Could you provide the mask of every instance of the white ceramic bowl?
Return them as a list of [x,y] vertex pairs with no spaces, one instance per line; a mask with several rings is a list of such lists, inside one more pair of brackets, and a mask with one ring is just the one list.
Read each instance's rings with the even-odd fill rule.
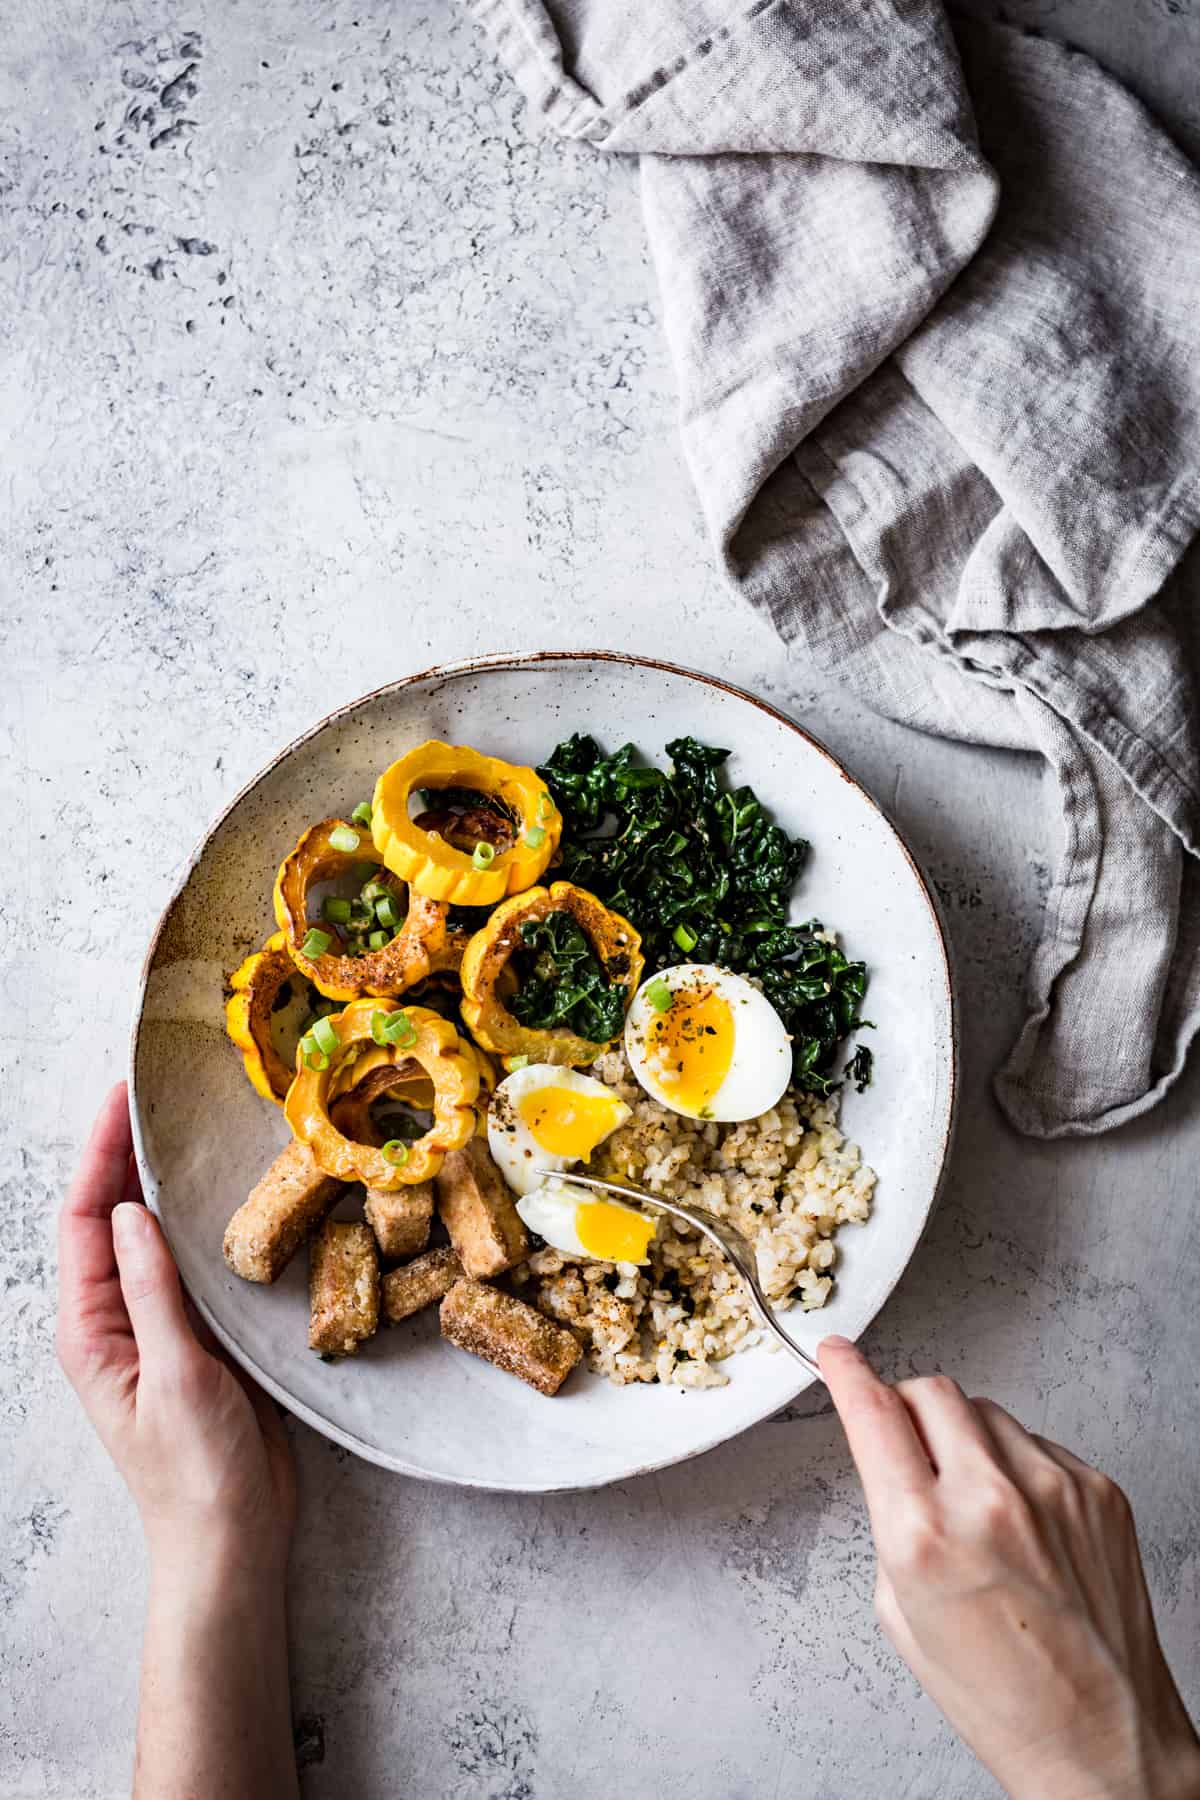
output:
[[726,1440],[790,1402],[811,1379],[787,1355],[758,1348],[731,1359],[727,1387],[697,1392],[648,1385],[618,1389],[582,1371],[552,1400],[438,1338],[436,1309],[382,1333],[354,1359],[327,1365],[307,1349],[306,1257],[302,1253],[274,1287],[245,1285],[225,1267],[220,1243],[227,1219],[288,1137],[281,1112],[254,1094],[223,1031],[223,986],[227,973],[272,930],[270,894],[275,868],[308,824],[369,797],[376,773],[406,748],[428,737],[471,743],[517,763],[538,763],[570,731],[589,731],[609,749],[631,739],[650,757],[685,732],[732,749],[731,779],[750,783],[785,827],[814,847],[795,902],[795,918],[817,916],[838,929],[848,953],[868,960],[876,1074],[870,1088],[844,1097],[843,1124],[880,1176],[871,1223],[842,1231],[835,1296],[819,1315],[788,1314],[789,1326],[809,1347],[828,1331],[857,1337],[880,1309],[915,1250],[933,1207],[951,1138],[956,1082],[954,1011],[947,955],[932,896],[904,843],[878,807],[824,748],[778,711],[719,680],[625,655],[549,653],[488,659],[411,677],[342,709],[286,749],[238,797],[210,831],[161,921],[148,955],[133,1025],[132,1086],[136,1147],[146,1197],[162,1221],[188,1289],[220,1340],[265,1388],[316,1429],[380,1465],[423,1478],[502,1490],[547,1491],[601,1485],[679,1461]]

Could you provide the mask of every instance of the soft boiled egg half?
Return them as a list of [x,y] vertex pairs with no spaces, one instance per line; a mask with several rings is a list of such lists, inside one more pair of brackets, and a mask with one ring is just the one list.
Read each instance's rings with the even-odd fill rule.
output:
[[615,1200],[597,1197],[563,1179],[550,1178],[518,1200],[515,1207],[526,1226],[563,1253],[607,1262],[641,1264],[649,1261],[649,1245],[655,1234],[656,1222],[633,1208]]
[[654,1099],[678,1114],[729,1123],[758,1117],[778,1103],[792,1079],[792,1044],[782,1020],[763,994],[747,980],[714,965],[678,965],[658,972],[640,988],[628,1012],[625,1031],[625,1050],[637,1080]]
[[527,1195],[549,1172],[564,1171],[577,1162],[587,1162],[597,1147],[630,1117],[630,1108],[605,1084],[576,1070],[544,1064],[531,1064],[510,1074],[498,1086],[489,1105],[487,1128],[490,1155],[513,1191]]

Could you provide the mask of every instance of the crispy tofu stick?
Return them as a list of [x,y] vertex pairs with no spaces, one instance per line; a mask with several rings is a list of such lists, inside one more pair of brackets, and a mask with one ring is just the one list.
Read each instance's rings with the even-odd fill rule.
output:
[[516,1265],[527,1257],[530,1244],[509,1189],[490,1157],[484,1140],[475,1137],[462,1148],[448,1154],[434,1181],[439,1212],[468,1277],[490,1277]]
[[551,1321],[517,1298],[473,1279],[463,1278],[451,1287],[440,1308],[441,1332],[449,1341],[515,1375],[548,1397],[555,1394],[581,1357],[581,1348],[570,1330]]
[[440,1248],[428,1252],[405,1265],[386,1274],[383,1279],[383,1305],[386,1316],[394,1324],[441,1300],[463,1273],[457,1253],[451,1248]]
[[[374,1232],[380,1252],[388,1260],[413,1256],[428,1245],[434,1205],[432,1182],[421,1182],[395,1190],[366,1189],[364,1216]],[[370,1116],[370,1102],[404,1076],[404,1069],[379,1069],[337,1101],[331,1110],[332,1121],[344,1135],[378,1147],[384,1141]]]
[[326,1214],[343,1189],[343,1184],[322,1173],[307,1146],[295,1139],[288,1144],[231,1219],[224,1235],[224,1255],[231,1269],[245,1280],[261,1283],[275,1282],[298,1247]]
[[391,1191],[367,1189],[364,1210],[365,1218],[373,1231],[381,1254],[390,1260],[411,1256],[425,1248],[429,1240],[434,1202],[432,1182],[426,1181]]
[[349,1355],[377,1330],[379,1320],[380,1280],[375,1242],[368,1227],[360,1222],[326,1221],[310,1247],[310,1348],[323,1354]]

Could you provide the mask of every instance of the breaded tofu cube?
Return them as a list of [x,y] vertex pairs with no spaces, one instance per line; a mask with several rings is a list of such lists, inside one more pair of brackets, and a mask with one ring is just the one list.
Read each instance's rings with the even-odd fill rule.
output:
[[383,1279],[383,1307],[386,1317],[394,1324],[441,1300],[463,1273],[461,1263],[456,1252],[448,1247],[430,1251],[411,1262],[386,1274]]
[[451,1287],[440,1307],[441,1332],[449,1341],[515,1375],[545,1395],[553,1396],[583,1355],[578,1342],[566,1327],[556,1324],[519,1299],[476,1280],[464,1277]]
[[307,1145],[293,1138],[229,1221],[224,1237],[224,1256],[231,1269],[245,1280],[261,1283],[275,1282],[299,1246],[331,1208],[344,1186],[321,1171]]
[[326,1355],[350,1355],[379,1328],[380,1278],[376,1246],[371,1230],[363,1223],[327,1220],[310,1246],[310,1319],[309,1348]]
[[467,1275],[478,1279],[493,1276],[522,1262],[529,1253],[528,1235],[515,1207],[514,1199],[489,1154],[485,1141],[476,1137],[461,1148],[448,1154],[434,1180],[439,1213]]
[[434,1204],[433,1183],[427,1180],[393,1190],[367,1189],[363,1214],[374,1233],[381,1255],[389,1259],[409,1257],[425,1249],[429,1240]]

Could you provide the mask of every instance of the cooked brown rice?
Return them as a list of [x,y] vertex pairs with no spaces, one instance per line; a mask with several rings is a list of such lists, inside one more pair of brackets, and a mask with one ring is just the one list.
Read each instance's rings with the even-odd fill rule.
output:
[[[821,1308],[832,1290],[838,1226],[868,1219],[876,1176],[837,1127],[838,1096],[821,1101],[791,1092],[772,1110],[744,1124],[724,1125],[679,1116],[647,1097],[634,1078],[622,1049],[602,1056],[591,1071],[630,1104],[634,1116],[603,1145],[587,1171],[605,1178],[632,1180],[667,1198],[699,1205],[732,1221],[755,1246],[763,1286],[779,1311]],[[760,1340],[761,1329],[728,1262],[688,1228],[661,1218],[648,1267],[578,1260],[546,1246],[513,1274],[519,1291],[547,1315],[569,1325],[584,1344],[590,1366],[616,1383],[661,1382],[694,1389],[726,1384],[722,1359]]]

